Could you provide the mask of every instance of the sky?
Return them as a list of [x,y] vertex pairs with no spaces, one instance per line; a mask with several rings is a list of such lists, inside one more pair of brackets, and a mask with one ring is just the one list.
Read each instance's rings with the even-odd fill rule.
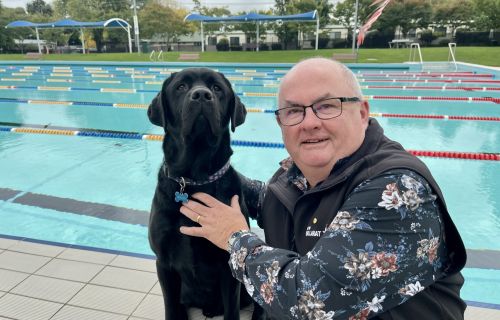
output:
[[[268,9],[274,6],[274,0],[255,0],[251,1],[245,0],[201,0],[201,5],[209,7],[220,7],[227,6],[231,12],[235,12],[253,10],[263,10]],[[25,9],[27,3],[33,0],[2,0],[2,5],[6,7],[24,7]],[[176,0],[180,5],[184,6],[188,9],[192,9],[194,3],[190,0]],[[50,0],[45,0],[46,3],[50,3]]]

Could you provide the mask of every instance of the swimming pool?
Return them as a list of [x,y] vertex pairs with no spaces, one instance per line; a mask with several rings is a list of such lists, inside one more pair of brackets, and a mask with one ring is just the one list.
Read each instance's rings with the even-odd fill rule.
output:
[[[161,143],[154,139],[163,131],[148,121],[145,109],[169,74],[189,65],[185,64],[121,64],[53,63],[33,64],[8,62],[0,65],[0,234],[150,255],[146,226],[148,213],[156,182],[156,174],[162,160]],[[491,160],[500,152],[500,81],[498,72],[463,66],[458,73],[422,73],[411,65],[367,65],[354,69],[370,103],[372,115],[378,119],[389,137],[401,142],[405,148],[429,155],[421,158],[430,168],[443,191],[453,218],[464,239],[467,248],[474,254],[500,255],[500,161]],[[287,153],[280,147],[281,134],[270,110],[275,109],[277,84],[290,65],[244,65],[214,64],[209,66],[226,74],[249,111],[246,121],[232,136],[236,142],[232,164],[248,177],[267,180]],[[500,272],[496,266],[472,266],[464,272],[467,278],[464,294],[467,300],[498,303],[500,295],[495,288],[500,284]]]

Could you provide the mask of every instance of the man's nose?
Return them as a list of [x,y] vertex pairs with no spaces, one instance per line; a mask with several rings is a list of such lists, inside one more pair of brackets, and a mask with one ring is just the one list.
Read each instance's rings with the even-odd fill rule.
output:
[[304,111],[305,111],[304,118],[302,122],[302,125],[307,126],[317,126],[321,123],[321,119],[318,118],[311,107],[307,107]]

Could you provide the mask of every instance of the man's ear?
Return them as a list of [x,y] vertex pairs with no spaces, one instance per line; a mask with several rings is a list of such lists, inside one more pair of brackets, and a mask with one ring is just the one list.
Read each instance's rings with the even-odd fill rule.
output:
[[245,106],[241,101],[239,97],[234,93],[232,86],[228,79],[221,73],[219,73],[222,77],[227,85],[231,95],[229,103],[229,110],[231,122],[231,129],[233,133],[236,127],[244,123],[246,116],[247,112]]
[[166,89],[168,85],[173,79],[177,73],[172,73],[170,77],[165,80],[162,86],[161,90],[156,96],[149,105],[147,113],[150,121],[154,124],[162,127],[166,129],[166,121],[165,117],[166,115],[166,111],[170,107],[168,104],[168,100],[166,96]]

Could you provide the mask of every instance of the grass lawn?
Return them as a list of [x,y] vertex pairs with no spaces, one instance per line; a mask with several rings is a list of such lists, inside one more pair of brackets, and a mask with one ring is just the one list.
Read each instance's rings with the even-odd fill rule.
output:
[[[298,50],[276,51],[244,52],[208,52],[200,53],[200,58],[199,62],[210,62],[273,63],[294,63],[308,57],[318,56],[331,57],[333,52],[340,53],[350,53],[352,49],[326,49],[322,50]],[[149,53],[136,54],[120,53],[93,53],[85,55],[79,54],[54,54],[44,55],[42,60],[83,61],[149,61]],[[457,61],[499,67],[500,63],[500,47],[457,47],[455,56]],[[410,48],[401,48],[399,49],[360,49],[358,63],[400,63],[409,61]],[[422,54],[424,62],[431,61],[448,61],[448,47],[440,47],[438,48],[422,48]],[[17,54],[4,54],[0,56],[0,60],[26,60],[25,55]],[[174,62],[178,61],[179,52],[166,52],[164,61],[169,62]],[[346,60],[345,62],[354,62]]]

